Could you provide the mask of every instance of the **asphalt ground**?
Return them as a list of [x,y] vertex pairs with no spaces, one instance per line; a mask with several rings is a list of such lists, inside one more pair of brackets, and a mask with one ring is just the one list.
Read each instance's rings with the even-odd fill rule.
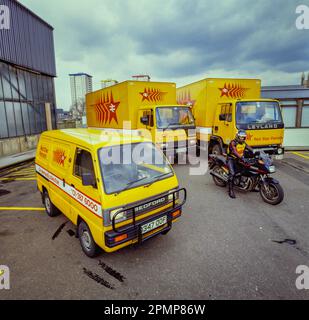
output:
[[110,254],[103,253],[94,259],[87,258],[82,251],[78,240],[74,236],[74,226],[63,215],[53,218],[48,217],[43,209],[39,192],[37,192],[33,162],[27,162],[0,172],[0,264],[10,267],[10,290],[0,290],[0,299],[182,299],[309,299],[309,290],[298,290],[295,285],[297,275],[295,270],[298,265],[309,265],[309,192],[309,151],[298,153],[286,153],[284,161],[276,161],[277,171],[273,176],[279,180],[285,191],[285,200],[279,206],[270,206],[262,201],[258,192],[244,193],[236,192],[237,199],[233,200],[228,198],[226,189],[215,186],[210,175],[194,176],[189,175],[189,167],[184,165],[174,165],[181,186],[186,187],[188,191],[188,200],[183,210],[183,215],[166,236],[160,235],[139,246],[131,246]]

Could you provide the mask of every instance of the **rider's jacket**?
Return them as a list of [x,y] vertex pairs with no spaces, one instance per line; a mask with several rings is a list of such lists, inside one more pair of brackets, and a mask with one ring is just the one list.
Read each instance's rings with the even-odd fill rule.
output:
[[228,147],[227,154],[228,158],[233,159],[239,159],[243,157],[244,155],[245,150],[247,149],[251,150],[251,148],[245,143],[247,142],[240,142],[235,139],[233,141],[232,139]]

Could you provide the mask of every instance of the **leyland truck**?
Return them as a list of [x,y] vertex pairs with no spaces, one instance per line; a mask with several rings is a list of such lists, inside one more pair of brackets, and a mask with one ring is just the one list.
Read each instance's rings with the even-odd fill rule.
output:
[[262,150],[278,159],[283,159],[284,148],[282,146],[284,134],[284,124],[282,118],[281,109],[277,100],[267,99],[261,99],[260,95],[261,89],[261,81],[256,79],[207,78],[176,89],[177,90],[177,102],[191,106],[193,114],[195,118],[197,129],[197,138],[198,150],[208,150],[209,153],[214,153],[221,154],[225,152],[228,145],[239,129],[244,129],[247,133],[247,142],[255,150]]
[[143,136],[146,132],[152,141],[158,145],[165,154],[172,155],[185,154],[191,149],[195,149],[196,143],[195,122],[191,112],[191,108],[186,105],[178,105],[176,101],[176,83],[139,81],[127,81],[90,93],[86,94],[86,103],[87,123],[89,128],[103,128],[106,130],[117,130],[129,132]]

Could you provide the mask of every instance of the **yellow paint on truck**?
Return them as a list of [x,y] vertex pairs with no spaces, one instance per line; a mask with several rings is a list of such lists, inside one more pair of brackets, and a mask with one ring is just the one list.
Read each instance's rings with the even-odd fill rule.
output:
[[89,128],[107,128],[113,130],[128,130],[144,136],[146,136],[161,147],[165,152],[168,148],[167,143],[173,141],[177,142],[177,146],[171,146],[176,153],[179,145],[186,150],[191,147],[195,147],[196,142],[195,127],[195,123],[190,108],[185,105],[178,105],[176,101],[176,83],[162,82],[126,81],[121,83],[86,94],[86,102],[87,124]]
[[[80,241],[93,241],[98,246],[108,253],[137,242],[142,242],[152,235],[169,231],[176,220],[181,214],[182,206],[180,202],[180,193],[186,193],[184,189],[179,189],[177,178],[172,168],[162,152],[150,141],[138,136],[125,135],[103,130],[83,129],[66,129],[45,132],[41,135],[37,149],[35,164],[38,184],[47,213],[51,216],[61,212],[71,220],[73,224],[77,225],[80,233],[80,225],[87,226],[90,231],[85,232],[84,236],[79,233]],[[126,161],[117,161],[117,155],[122,159],[126,156]],[[83,250],[87,255],[92,256],[84,247],[81,242]],[[139,152],[146,157],[136,157]],[[153,158],[158,162],[152,164]],[[131,151],[132,157],[128,160]]]
[[255,148],[264,150],[276,155],[282,155],[284,151],[282,147],[284,132],[284,127],[279,102],[271,99],[261,99],[260,95],[261,89],[261,81],[257,79],[207,78],[176,89],[178,103],[191,105],[196,122],[198,145],[205,147],[209,141],[210,152],[216,146],[217,152],[219,146],[223,151],[235,136],[238,129],[246,129],[248,136],[247,141],[249,145]]

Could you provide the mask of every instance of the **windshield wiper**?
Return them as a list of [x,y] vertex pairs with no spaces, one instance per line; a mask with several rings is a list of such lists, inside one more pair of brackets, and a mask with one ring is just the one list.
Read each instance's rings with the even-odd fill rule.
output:
[[167,172],[169,173],[164,173],[153,177],[153,180],[148,184],[143,187],[148,187],[150,186],[160,178],[164,176],[168,175],[172,172]]
[[122,189],[115,193],[115,197],[116,196],[122,192],[126,190],[131,186],[136,183],[148,178],[150,177],[145,176],[137,180],[133,181],[130,182],[126,184],[125,188]]

